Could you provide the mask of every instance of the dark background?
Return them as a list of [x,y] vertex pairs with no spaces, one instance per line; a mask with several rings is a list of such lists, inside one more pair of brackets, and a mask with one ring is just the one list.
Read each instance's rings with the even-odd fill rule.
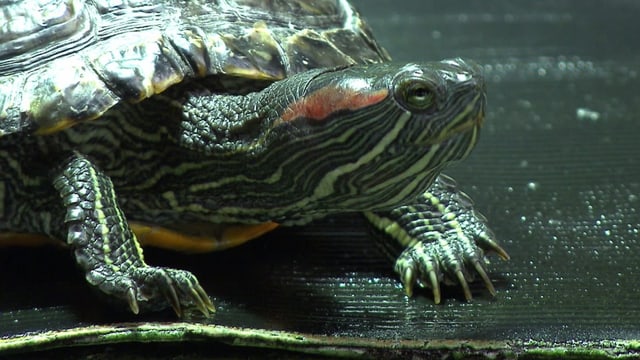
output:
[[[512,259],[504,263],[493,256],[489,270],[499,295],[493,300],[480,284],[473,287],[474,300],[466,304],[458,287],[443,288],[443,304],[434,306],[427,290],[407,300],[389,262],[370,241],[360,217],[338,217],[301,229],[283,229],[245,246],[221,253],[191,256],[147,250],[148,262],[189,269],[196,273],[218,305],[215,324],[367,338],[394,339],[446,339],[571,341],[575,340],[640,339],[640,265],[637,258],[640,253],[640,91],[639,1],[515,1],[511,0],[401,1],[354,0],[379,40],[397,62],[407,62],[466,56],[484,65],[490,104],[479,146],[468,160],[447,171],[476,202]],[[0,334],[7,336],[32,331],[137,320],[126,314],[115,314],[95,301],[66,250],[18,249],[0,252]],[[172,320],[172,313],[152,315],[151,319]]]

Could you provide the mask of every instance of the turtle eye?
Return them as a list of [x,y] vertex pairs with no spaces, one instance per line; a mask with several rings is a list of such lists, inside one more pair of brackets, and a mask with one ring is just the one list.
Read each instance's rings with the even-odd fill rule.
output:
[[397,93],[397,98],[402,105],[409,111],[422,112],[427,110],[435,105],[435,94],[432,88],[432,85],[420,79],[409,79],[398,84]]

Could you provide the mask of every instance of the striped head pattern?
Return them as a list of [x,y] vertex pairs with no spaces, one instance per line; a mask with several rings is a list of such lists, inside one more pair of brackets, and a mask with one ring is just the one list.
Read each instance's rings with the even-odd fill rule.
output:
[[[193,148],[188,142],[205,144],[210,160],[209,171],[202,171],[190,179],[198,183],[187,188],[184,198],[191,198],[210,209],[220,221],[272,220],[288,223],[302,223],[312,218],[340,212],[388,209],[410,201],[427,188],[446,164],[467,157],[476,142],[484,115],[485,95],[483,79],[476,66],[461,59],[415,64],[378,64],[332,69],[316,69],[284,79],[259,92],[225,98],[231,105],[195,98],[185,108],[185,112],[197,120],[190,123],[205,124],[183,132],[183,146]],[[207,120],[214,118],[226,119],[222,121]],[[223,110],[230,114],[218,116]]]
[[295,175],[300,183],[308,184],[304,190],[323,209],[362,210],[388,208],[403,203],[425,190],[446,163],[466,158],[478,139],[479,129],[484,117],[485,93],[483,80],[476,66],[460,59],[438,62],[400,65],[382,64],[318,71],[305,82],[290,89],[287,102],[278,110],[279,116],[271,123],[267,143],[273,147],[286,146],[290,156],[299,158]]

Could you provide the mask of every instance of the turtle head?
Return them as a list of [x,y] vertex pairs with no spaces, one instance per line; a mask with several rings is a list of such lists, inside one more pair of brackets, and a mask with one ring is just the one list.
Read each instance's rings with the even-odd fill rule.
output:
[[[485,92],[482,76],[475,65],[460,59],[412,64],[376,64],[307,71],[274,83],[263,90],[240,96],[220,96],[194,97],[183,107],[188,120],[181,123],[181,145],[188,153],[177,152],[179,163],[185,163],[184,156],[194,156],[194,167],[201,171],[177,184],[186,193],[180,198],[189,198],[225,221],[245,221],[250,218],[288,223],[299,223],[331,213],[388,209],[408,202],[426,190],[445,165],[467,156],[477,141],[485,106]],[[187,179],[192,186],[183,186]]]
[[484,116],[485,94],[483,79],[477,66],[460,58],[446,61],[401,65],[381,64],[317,71],[301,86],[296,89],[272,128],[277,143],[285,142],[290,155],[304,160],[296,166],[293,175],[316,209],[356,210],[385,209],[406,202],[426,189],[446,164],[467,157],[476,142]]

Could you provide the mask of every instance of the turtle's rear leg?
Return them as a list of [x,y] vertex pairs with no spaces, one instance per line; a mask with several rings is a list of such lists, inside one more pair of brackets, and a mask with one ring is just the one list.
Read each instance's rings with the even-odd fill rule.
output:
[[86,273],[86,280],[108,295],[127,302],[132,312],[138,313],[140,309],[159,309],[171,306],[180,317],[184,306],[195,306],[206,316],[215,308],[193,274],[189,272],[175,269],[149,266],[144,262],[142,250],[123,213],[118,205],[112,182],[94,165],[80,154],[74,153],[63,165],[62,170],[55,174],[53,182],[55,188],[60,194],[66,213],[64,221],[67,234],[67,243],[74,249],[77,262]]

